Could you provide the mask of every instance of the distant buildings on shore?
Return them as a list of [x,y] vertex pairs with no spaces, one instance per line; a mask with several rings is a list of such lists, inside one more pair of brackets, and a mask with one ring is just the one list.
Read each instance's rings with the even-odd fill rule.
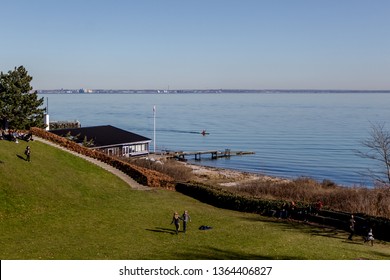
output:
[[93,93],[93,90],[89,89],[79,89],[79,93]]
[[45,94],[49,93],[60,94],[68,94],[85,93],[94,93],[95,91],[91,89],[87,89],[84,88],[80,89],[63,89],[45,90],[37,90],[38,93]]
[[298,90],[280,89],[269,90],[265,89],[260,90],[258,89],[185,89],[177,90],[145,89],[141,90],[127,89],[123,90],[105,89],[86,89],[64,89],[42,90],[38,90],[38,93],[43,94],[92,94],[90,93],[97,94],[175,94],[198,93],[200,94],[205,93],[370,93],[368,92],[377,93],[390,93],[390,90],[327,90],[305,89]]

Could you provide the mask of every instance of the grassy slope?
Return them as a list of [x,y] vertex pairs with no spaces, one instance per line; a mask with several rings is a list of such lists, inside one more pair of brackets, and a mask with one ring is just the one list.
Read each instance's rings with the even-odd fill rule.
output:
[[[360,258],[373,259],[390,259],[390,245],[385,243],[377,244],[373,247],[364,245],[357,236],[355,242],[346,242],[346,232],[318,228],[296,223],[266,218],[257,215],[218,209],[172,191],[159,190],[147,191],[136,191],[131,189],[118,178],[87,162],[62,151],[38,142],[29,142],[32,148],[31,163],[21,160],[26,143],[22,142],[18,144],[0,140],[0,259],[356,259]],[[173,227],[170,223],[173,211],[189,210],[192,217],[188,232],[177,236],[173,234]],[[197,229],[200,225],[211,225],[214,229],[207,231],[201,231]]]

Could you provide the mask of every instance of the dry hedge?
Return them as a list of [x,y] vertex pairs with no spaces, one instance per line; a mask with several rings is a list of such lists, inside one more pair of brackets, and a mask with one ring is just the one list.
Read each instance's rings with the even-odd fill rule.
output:
[[309,204],[316,202],[318,199],[322,201],[325,207],[330,209],[352,213],[365,213],[365,214],[379,217],[390,218],[390,189],[387,187],[375,187],[371,189],[360,187],[344,187],[326,182],[321,183],[309,178],[299,178],[290,182],[280,183],[263,182],[259,181],[251,182],[235,188],[229,188],[232,192],[239,193],[248,194],[255,197],[301,202]]

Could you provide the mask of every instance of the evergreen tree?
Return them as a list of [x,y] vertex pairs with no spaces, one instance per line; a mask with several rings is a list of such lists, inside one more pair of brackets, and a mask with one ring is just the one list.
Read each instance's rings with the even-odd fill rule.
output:
[[0,74],[0,116],[1,126],[7,124],[9,129],[28,129],[31,127],[44,127],[43,117],[44,117],[45,108],[41,108],[44,102],[44,98],[38,98],[37,91],[32,91],[32,87],[30,84],[32,77],[28,75],[27,71],[22,65],[12,71],[4,74],[2,71]]

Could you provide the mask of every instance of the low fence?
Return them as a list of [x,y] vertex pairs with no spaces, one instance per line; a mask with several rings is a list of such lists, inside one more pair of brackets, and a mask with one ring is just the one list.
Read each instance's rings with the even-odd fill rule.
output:
[[356,234],[365,236],[369,228],[373,228],[375,238],[381,240],[390,241],[390,220],[383,218],[370,216],[358,213],[350,213],[328,210],[321,210],[318,212],[312,212],[310,205],[297,203],[295,209],[287,214],[287,210],[282,208],[286,201],[271,200],[267,200],[241,195],[231,193],[223,189],[211,187],[200,183],[177,183],[175,189],[179,192],[192,197],[201,201],[220,208],[252,213],[256,213],[267,216],[282,217],[289,217],[293,219],[311,222],[334,227],[343,230],[348,230],[349,224],[349,220],[353,214],[356,222],[355,227]]
[[102,152],[85,147],[67,139],[54,134],[39,128],[31,128],[30,131],[32,134],[57,144],[65,148],[83,155],[96,159],[112,166],[123,172],[131,177],[136,181],[141,184],[153,187],[170,189],[174,189],[174,180],[170,177],[157,171],[151,170],[133,165],[129,163],[107,155]]

